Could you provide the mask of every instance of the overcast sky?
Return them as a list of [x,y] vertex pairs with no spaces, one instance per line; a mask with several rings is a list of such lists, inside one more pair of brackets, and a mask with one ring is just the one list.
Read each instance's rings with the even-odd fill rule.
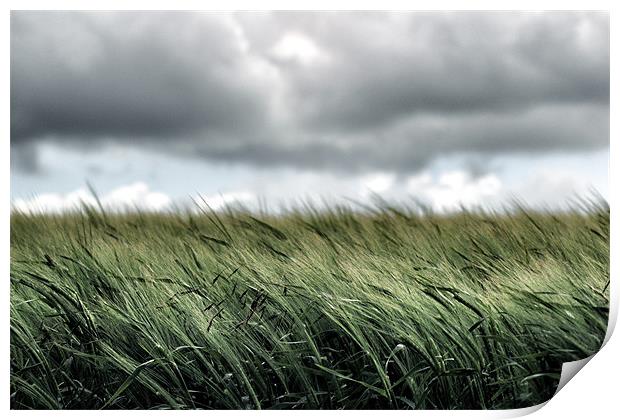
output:
[[593,188],[606,196],[609,149],[609,16],[602,12],[426,12],[422,13],[330,12],[279,13],[147,12],[18,12],[11,14],[11,196],[14,207],[61,210],[87,199],[86,180],[95,186],[107,206],[130,204],[157,210],[202,194],[214,208],[235,200],[254,206],[259,198],[270,204],[313,198],[369,200],[374,191],[391,200],[421,199],[439,210],[462,205],[496,205],[516,196],[533,205],[559,206]]

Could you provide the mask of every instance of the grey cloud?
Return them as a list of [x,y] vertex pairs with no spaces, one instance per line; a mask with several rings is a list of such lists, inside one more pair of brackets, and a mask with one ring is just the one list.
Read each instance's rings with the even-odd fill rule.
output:
[[165,138],[202,132],[239,133],[243,127],[255,125],[263,118],[264,97],[260,83],[253,83],[247,75],[243,55],[230,35],[230,30],[216,15],[184,13],[104,13],[21,12],[13,14],[12,23],[12,138],[17,142],[43,136],[91,138]]
[[[11,144],[18,150],[45,140],[90,147],[107,142],[130,143],[171,152],[260,165],[285,165],[333,169],[417,169],[441,155],[452,153],[523,153],[595,149],[609,144],[609,19],[607,13],[551,12],[368,13],[308,12],[222,14],[186,12],[13,12],[11,22]],[[318,60],[305,63],[278,55],[274,48],[289,34],[296,34],[308,40],[321,55]],[[295,54],[303,47],[293,44]]]
[[30,175],[42,173],[42,167],[36,148],[33,144],[28,143],[15,147],[11,147],[10,152],[10,160],[11,172],[16,171]]
[[296,167],[321,169],[367,171],[375,169],[387,169],[405,172],[421,168],[434,159],[445,156],[464,154],[477,156],[478,163],[494,154],[509,153],[523,153],[528,154],[557,151],[570,152],[606,146],[609,138],[609,116],[605,106],[564,105],[544,107],[507,114],[492,116],[480,113],[449,116],[438,114],[407,118],[388,127],[369,128],[364,131],[342,132],[309,138],[304,136],[294,137],[287,144],[267,141],[231,145],[224,143],[219,144],[212,143],[193,145],[192,150],[206,158],[222,160],[235,160],[266,165],[277,165],[283,162],[294,162]]
[[[598,15],[564,14],[541,15],[493,13],[420,14],[368,19],[330,14],[320,15],[322,24],[308,25],[307,33],[333,57],[334,65],[316,68],[298,67],[290,71],[291,84],[311,124],[353,130],[391,123],[396,119],[421,113],[503,113],[546,104],[580,103],[607,104],[609,100],[609,64],[608,23]],[[288,15],[278,15],[278,20],[287,21]]]

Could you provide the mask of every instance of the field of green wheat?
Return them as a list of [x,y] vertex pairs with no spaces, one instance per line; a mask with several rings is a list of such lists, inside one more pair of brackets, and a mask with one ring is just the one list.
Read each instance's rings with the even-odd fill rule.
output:
[[589,202],[564,212],[533,211],[518,207],[500,212],[466,211],[444,215],[385,203],[358,212],[341,206],[324,209],[305,208],[276,215],[235,209],[164,214],[113,214],[86,207],[79,213],[60,215],[11,214],[10,404],[13,409],[461,409],[494,409],[532,406],[553,397],[563,363],[589,356],[600,348],[607,328],[609,287],[609,208],[605,202]]

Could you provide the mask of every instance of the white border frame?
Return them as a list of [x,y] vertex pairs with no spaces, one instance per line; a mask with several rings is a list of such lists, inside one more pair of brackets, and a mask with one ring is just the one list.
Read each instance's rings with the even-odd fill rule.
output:
[[[606,10],[610,13],[611,33],[611,116],[617,110],[618,86],[613,72],[618,73],[618,31],[615,27],[617,2],[599,0],[583,1],[505,1],[471,0],[466,3],[462,1],[446,0],[412,2],[392,0],[377,2],[341,1],[298,1],[294,3],[283,1],[261,1],[260,5],[248,0],[233,0],[226,2],[209,2],[193,0],[167,1],[107,0],[80,1],[76,0],[51,1],[33,0],[16,1],[10,0],[5,2],[5,13],[0,17],[2,60],[2,81],[5,93],[0,118],[3,135],[0,156],[0,190],[4,199],[0,211],[2,239],[0,262],[4,275],[2,315],[4,322],[0,360],[4,361],[5,376],[0,387],[0,401],[5,412],[9,412],[9,374],[7,361],[10,357],[9,333],[10,211],[10,100],[10,10],[52,10],[56,9],[111,10],[162,10],[182,9],[195,10],[289,10],[293,9],[344,10],[349,9],[368,10]],[[620,343],[617,337],[611,337],[618,313],[618,282],[616,273],[619,253],[617,223],[617,194],[610,187],[611,225],[611,302],[610,323],[604,348],[592,358],[587,367],[581,372],[547,403],[527,409],[491,411],[394,411],[379,413],[365,411],[321,412],[323,416],[331,417],[366,418],[377,415],[384,415],[393,418],[453,418],[512,418],[535,412],[534,418],[582,418],[586,416],[596,418],[609,418],[608,413],[617,412],[617,393],[619,366],[615,354],[620,354]],[[143,418],[181,416],[196,418],[205,414],[196,411],[172,412],[131,412],[126,411],[102,412],[58,411],[54,412],[32,411],[10,411],[9,415],[21,418],[39,417],[43,415],[58,418],[102,417],[110,414]],[[220,418],[233,418],[238,416],[281,417],[290,416],[291,412],[260,412],[217,411],[206,414]],[[310,419],[318,414],[313,411],[298,411],[293,414],[301,419]],[[618,168],[610,164],[609,177],[610,183],[620,175]],[[616,139],[618,133],[617,124],[612,117],[610,139]],[[610,140],[610,163],[617,153],[617,146]],[[469,8],[463,8],[465,3]]]

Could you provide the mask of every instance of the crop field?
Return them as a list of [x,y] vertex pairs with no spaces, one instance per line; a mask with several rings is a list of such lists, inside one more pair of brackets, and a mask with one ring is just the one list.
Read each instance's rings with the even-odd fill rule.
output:
[[383,203],[359,212],[341,206],[323,210],[304,208],[277,215],[230,208],[224,211],[113,214],[86,207],[80,212],[61,215],[28,215],[14,212],[11,217],[11,317],[10,404],[13,409],[476,409],[518,408],[546,402],[556,391],[562,363],[586,357],[600,349],[607,328],[609,281],[609,208],[603,201],[576,204],[575,210],[555,213],[517,208],[506,212],[464,211],[445,215]]

